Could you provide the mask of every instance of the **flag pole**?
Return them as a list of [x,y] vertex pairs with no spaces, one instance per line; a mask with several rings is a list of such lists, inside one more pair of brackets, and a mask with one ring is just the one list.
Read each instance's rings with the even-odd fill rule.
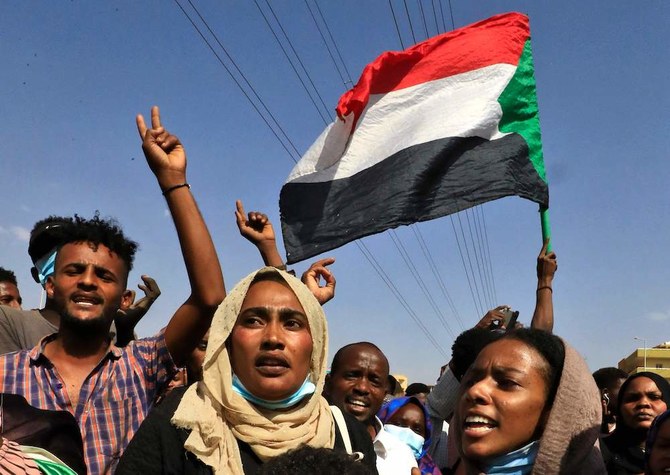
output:
[[548,244],[546,252],[548,253],[552,251],[551,234],[551,230],[549,216],[548,208],[540,206],[539,210],[540,214],[542,233],[543,242],[548,239],[550,240]]

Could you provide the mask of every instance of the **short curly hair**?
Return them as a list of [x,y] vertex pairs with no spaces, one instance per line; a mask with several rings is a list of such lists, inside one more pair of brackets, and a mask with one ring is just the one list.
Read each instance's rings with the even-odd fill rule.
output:
[[16,286],[18,286],[18,283],[14,272],[10,270],[0,267],[0,282],[7,282],[11,283]]
[[83,242],[89,243],[96,248],[101,244],[107,247],[124,261],[129,271],[132,269],[135,254],[138,248],[138,244],[126,237],[117,221],[111,218],[101,219],[97,210],[93,218],[87,219],[75,214],[72,223],[65,225],[61,242],[59,248],[66,244],[72,243]]

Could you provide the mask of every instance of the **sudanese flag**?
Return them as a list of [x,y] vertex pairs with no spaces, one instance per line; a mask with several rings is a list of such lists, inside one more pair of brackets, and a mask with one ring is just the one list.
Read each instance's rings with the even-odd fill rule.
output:
[[519,12],[496,16],[460,29],[431,38],[404,51],[384,53],[365,68],[357,84],[342,96],[337,107],[337,120],[327,127],[292,170],[280,194],[281,223],[288,263],[294,263],[338,247],[353,240],[399,226],[441,217],[499,198],[516,195],[548,207],[548,192],[542,152],[528,18]]

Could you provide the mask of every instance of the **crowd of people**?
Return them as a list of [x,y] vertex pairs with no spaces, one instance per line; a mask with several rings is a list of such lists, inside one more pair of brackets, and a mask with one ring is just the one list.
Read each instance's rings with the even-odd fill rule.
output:
[[142,275],[140,300],[127,285],[137,247],[114,221],[99,218],[51,216],[34,224],[29,243],[32,277],[47,292],[44,308],[24,311],[14,272],[0,268],[0,473],[53,474],[404,474],[657,474],[670,472],[670,384],[650,371],[629,375],[616,368],[602,368],[592,375],[578,352],[554,333],[553,282],[558,262],[545,241],[537,261],[536,308],[528,328],[524,328],[506,305],[491,310],[471,329],[457,336],[449,363],[435,362],[440,374],[434,386],[416,382],[402,390],[383,351],[372,341],[353,342],[337,350],[329,362],[328,331],[324,305],[335,296],[335,278],[330,269],[331,257],[314,262],[299,279],[287,269],[276,247],[274,228],[263,212],[245,212],[242,202],[236,202],[236,221],[241,235],[255,245],[266,266],[247,275],[227,294],[216,250],[186,178],[186,153],[178,138],[163,127],[158,107],[153,107],[150,126],[138,115],[137,126],[146,158],[172,215],[188,276],[189,297],[174,313],[165,328],[149,338],[138,338],[133,329],[161,294],[155,279]]

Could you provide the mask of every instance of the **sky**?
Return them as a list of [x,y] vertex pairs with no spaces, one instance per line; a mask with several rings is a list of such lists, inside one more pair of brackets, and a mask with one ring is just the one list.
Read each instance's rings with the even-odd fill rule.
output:
[[[190,291],[173,224],[157,184],[142,155],[134,117],[159,104],[164,126],[182,139],[188,156],[187,177],[216,244],[228,289],[263,263],[254,248],[239,236],[234,219],[234,200],[242,199],[247,209],[267,212],[279,235],[278,193],[294,162],[174,1],[65,2],[7,1],[0,8],[0,158],[3,205],[0,214],[0,266],[16,271],[26,309],[40,306],[40,287],[30,279],[26,240],[34,223],[50,214],[115,217],[140,247],[128,286],[136,286],[142,273],[155,277],[163,293],[136,329],[143,337],[163,327]],[[592,370],[615,365],[637,348],[670,340],[669,260],[667,249],[670,233],[670,67],[670,1],[601,1],[451,1],[437,0],[406,1],[416,42],[445,30],[461,27],[499,13],[519,10],[530,17],[544,155],[549,183],[553,245],[560,265],[554,283],[555,332],[579,350]],[[336,257],[337,297],[325,306],[329,324],[331,357],[343,344],[364,340],[375,342],[389,357],[392,372],[426,383],[434,382],[456,335],[477,323],[483,309],[506,303],[520,312],[519,321],[528,324],[535,304],[535,260],[542,244],[537,204],[513,197],[485,204],[475,212],[440,219],[362,239],[438,346],[433,345],[353,243],[323,255]],[[301,155],[326,126],[319,110],[331,121],[339,97],[348,89],[333,63],[304,0],[272,1],[272,8],[320,95],[313,104],[253,1],[179,1],[224,60],[221,49],[193,9],[194,5]],[[367,63],[384,51],[402,49],[388,0],[317,2],[353,83]],[[404,2],[391,0],[404,46],[414,44]],[[397,235],[435,304],[431,305],[393,241]],[[423,238],[439,278],[433,272],[417,236]],[[258,3],[281,35],[265,0]],[[468,221],[474,230],[482,239],[469,239]],[[454,305],[450,306],[439,282],[443,282]],[[309,264],[301,262],[294,266],[299,275]],[[466,266],[468,245],[474,274]]]

